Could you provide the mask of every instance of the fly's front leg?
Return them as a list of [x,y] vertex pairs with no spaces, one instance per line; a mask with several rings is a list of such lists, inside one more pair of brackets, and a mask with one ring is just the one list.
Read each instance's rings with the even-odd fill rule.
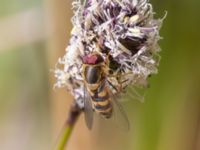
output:
[[[129,84],[130,79],[128,77],[127,79],[128,75],[132,75],[134,73],[130,72],[132,73],[126,73],[122,74],[118,73],[109,75],[109,78],[111,83],[115,82],[116,83],[115,86],[117,90],[115,91],[118,92],[123,92],[124,90]],[[115,80],[113,82],[110,80]]]

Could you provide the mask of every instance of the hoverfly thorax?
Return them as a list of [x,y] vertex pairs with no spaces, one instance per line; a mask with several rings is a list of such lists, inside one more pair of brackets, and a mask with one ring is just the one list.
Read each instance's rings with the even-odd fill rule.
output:
[[94,84],[100,82],[102,74],[101,76],[101,66],[85,66],[85,70],[84,73],[85,79],[88,84]]

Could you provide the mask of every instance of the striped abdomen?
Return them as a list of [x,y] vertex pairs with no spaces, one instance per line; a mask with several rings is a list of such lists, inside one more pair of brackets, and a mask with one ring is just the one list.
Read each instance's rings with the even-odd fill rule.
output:
[[[92,99],[93,106],[94,110],[105,118],[110,118],[112,115],[112,109],[113,111],[110,95],[109,97],[109,93],[105,87],[105,85],[103,84],[92,84],[94,85],[90,85],[90,87],[91,88],[89,88]],[[91,87],[92,86],[92,89]]]

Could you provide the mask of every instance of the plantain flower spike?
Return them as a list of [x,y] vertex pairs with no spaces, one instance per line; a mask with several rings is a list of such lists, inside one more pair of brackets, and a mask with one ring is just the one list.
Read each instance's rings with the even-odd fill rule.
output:
[[[99,53],[102,57],[105,60],[109,58],[109,63],[108,68],[112,70],[112,74],[117,74],[120,79],[112,76],[112,78],[108,72],[107,76],[114,86],[122,85],[124,91],[128,85],[146,85],[147,79],[149,75],[157,73],[157,69],[159,62],[159,57],[158,53],[160,49],[158,42],[161,38],[159,35],[159,30],[161,26],[163,19],[155,19],[152,5],[146,0],[88,0],[84,3],[79,0],[74,0],[72,4],[74,15],[72,18],[73,28],[71,32],[71,38],[68,46],[67,46],[65,55],[59,59],[55,71],[55,76],[57,80],[55,87],[67,87],[74,97],[76,102],[80,108],[84,108],[83,97],[84,99],[84,80],[82,73],[83,57],[95,52]],[[123,84],[119,81],[125,81]]]

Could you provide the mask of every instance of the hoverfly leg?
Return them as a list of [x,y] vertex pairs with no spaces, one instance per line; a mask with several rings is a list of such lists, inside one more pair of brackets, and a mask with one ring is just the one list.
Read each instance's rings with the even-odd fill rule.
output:
[[108,84],[112,87],[112,89],[116,90],[115,91],[115,93],[118,93],[119,91],[119,89],[118,89],[107,79]]

